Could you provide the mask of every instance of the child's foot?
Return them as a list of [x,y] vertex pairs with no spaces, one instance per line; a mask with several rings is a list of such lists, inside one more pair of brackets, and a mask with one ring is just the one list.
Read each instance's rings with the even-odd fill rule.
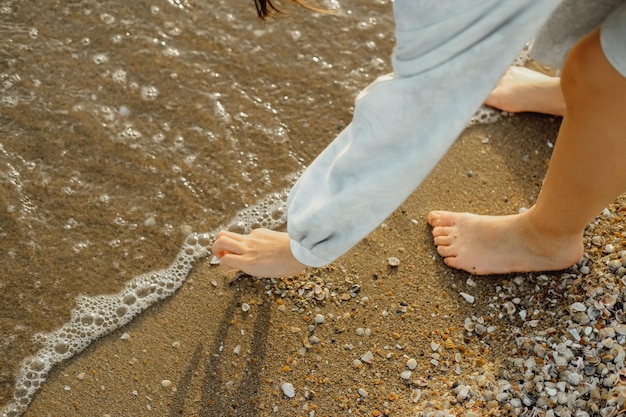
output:
[[485,100],[486,105],[505,111],[514,113],[519,112],[533,112],[563,116],[565,112],[565,104],[560,85],[560,78],[549,76],[525,67],[511,66]]
[[448,266],[478,275],[557,270],[568,268],[577,262],[583,254],[583,246],[581,237],[552,237],[547,234],[538,232],[530,226],[528,219],[524,214],[507,216],[483,216],[466,213],[460,213],[441,211],[435,211],[428,214],[428,221],[433,228],[432,232],[437,250]]

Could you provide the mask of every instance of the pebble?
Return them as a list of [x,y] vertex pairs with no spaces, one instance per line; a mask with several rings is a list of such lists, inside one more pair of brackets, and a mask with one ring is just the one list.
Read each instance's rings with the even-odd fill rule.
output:
[[363,388],[359,388],[357,391],[360,397],[364,398],[368,396],[368,392],[367,390]]
[[242,311],[244,312],[248,312],[250,309],[251,308],[249,304],[247,303],[243,303],[241,306]]
[[120,337],[121,340],[128,340],[130,339],[130,335],[127,333],[123,333]]
[[406,364],[406,366],[411,370],[412,370],[416,369],[417,365],[417,361],[413,358],[409,358]]
[[406,370],[402,372],[401,375],[400,375],[403,380],[410,380],[412,376],[412,371],[408,370]]
[[172,385],[172,381],[167,379],[165,379],[161,381],[161,384],[163,388],[167,388],[171,386]]
[[362,361],[367,363],[370,364],[374,361],[374,357],[372,352],[371,351],[367,351],[360,359]]
[[315,323],[320,324],[324,323],[325,319],[324,315],[320,314],[316,314],[314,318]]

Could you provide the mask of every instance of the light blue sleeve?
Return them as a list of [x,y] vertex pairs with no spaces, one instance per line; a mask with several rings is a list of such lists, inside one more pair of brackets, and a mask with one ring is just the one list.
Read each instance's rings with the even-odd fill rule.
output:
[[379,78],[357,97],[352,122],[315,160],[305,171],[291,191],[287,203],[287,220],[292,252],[299,261],[310,266],[322,266],[330,263],[353,247],[395,210],[423,180],[451,145],[504,71],[558,4],[560,0],[394,0],[396,46],[392,58],[393,74]]

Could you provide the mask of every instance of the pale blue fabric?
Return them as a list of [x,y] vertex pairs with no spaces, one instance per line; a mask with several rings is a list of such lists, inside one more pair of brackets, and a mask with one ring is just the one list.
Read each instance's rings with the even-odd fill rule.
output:
[[299,261],[310,266],[322,266],[330,263],[353,247],[395,210],[423,180],[463,130],[470,118],[524,45],[531,39],[558,4],[558,0],[395,0],[396,47],[392,56],[393,74],[378,79],[357,97],[352,122],[309,166],[291,191],[288,200],[288,228],[292,252]]
[[622,5],[609,15],[602,25],[600,36],[601,43],[604,53],[608,60],[616,70],[626,77],[626,1],[622,0]]

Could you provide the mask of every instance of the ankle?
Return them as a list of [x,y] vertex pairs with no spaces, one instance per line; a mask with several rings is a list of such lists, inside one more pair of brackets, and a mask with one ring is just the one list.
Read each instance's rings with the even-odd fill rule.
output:
[[565,228],[557,222],[549,222],[545,221],[545,216],[541,216],[537,214],[534,207],[519,215],[521,222],[520,230],[525,239],[529,243],[529,248],[538,255],[544,256],[550,258],[566,258],[573,264],[579,260],[583,253],[583,230],[570,230]]

